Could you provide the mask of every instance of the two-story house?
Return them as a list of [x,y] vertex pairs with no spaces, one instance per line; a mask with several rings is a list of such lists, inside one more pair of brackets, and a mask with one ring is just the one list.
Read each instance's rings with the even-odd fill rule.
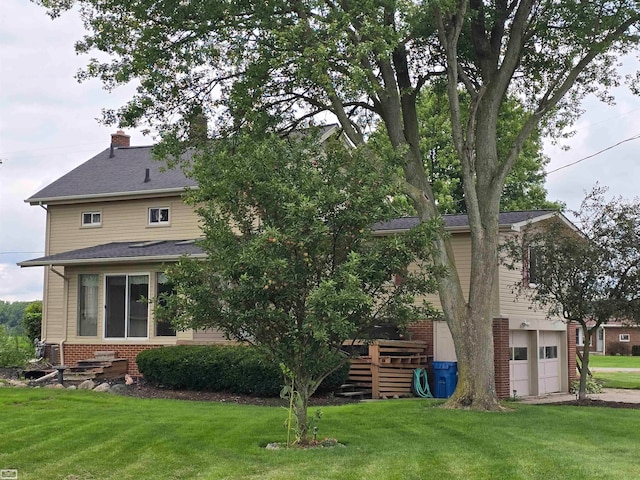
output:
[[[152,158],[150,146],[130,147],[128,136],[119,131],[112,135],[111,146],[26,200],[47,209],[45,256],[20,263],[22,267],[45,266],[42,336],[57,363],[72,365],[79,360],[92,357],[95,351],[112,351],[129,360],[129,373],[136,374],[135,356],[144,349],[181,343],[223,343],[229,341],[218,331],[175,331],[169,323],[155,320],[153,309],[145,299],[153,298],[167,288],[163,270],[182,255],[202,256],[194,242],[201,234],[197,214],[180,198],[184,191],[198,186],[178,169],[166,170]],[[518,273],[501,267],[494,303],[495,315],[496,374],[499,394],[505,398],[515,389],[519,396],[566,390],[575,373],[575,335],[568,335],[564,322],[546,320],[543,313],[531,311],[529,303],[515,300],[511,287]],[[424,321],[411,328],[415,337],[426,341],[435,360],[454,361],[456,356],[446,323]],[[452,235],[458,269],[463,283],[469,278],[470,252],[469,232],[466,215],[446,215],[446,227]],[[509,235],[533,222],[567,220],[548,211],[501,213],[500,226],[503,235]],[[416,223],[416,219],[406,218],[375,227],[380,235],[400,234]],[[338,132],[336,127],[325,127],[321,139]]]

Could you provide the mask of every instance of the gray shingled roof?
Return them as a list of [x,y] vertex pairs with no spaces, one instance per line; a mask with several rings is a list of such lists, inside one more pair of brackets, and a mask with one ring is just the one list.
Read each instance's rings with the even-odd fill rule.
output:
[[[554,210],[531,210],[525,211],[503,212],[499,214],[499,226],[506,227],[531,221],[540,217],[546,217],[556,213]],[[375,224],[373,228],[377,232],[407,230],[418,225],[418,217],[403,217],[386,222]],[[451,229],[468,227],[468,218],[466,214],[448,214],[443,216],[445,228]]]
[[[163,162],[154,160],[151,154],[152,146],[142,147],[122,147],[114,148],[114,156],[110,158],[110,148],[105,150],[63,176],[35,194],[26,201],[32,204],[45,203],[56,200],[89,198],[97,196],[112,196],[120,194],[130,195],[134,194],[157,193],[171,191],[178,191],[197,185],[194,180],[186,178],[180,168],[159,171],[165,166]],[[145,182],[146,169],[149,169],[150,182]],[[190,159],[190,153],[186,153],[184,159]]]
[[18,264],[23,267],[32,266],[55,265],[74,265],[95,263],[132,262],[142,263],[175,260],[184,255],[199,257],[204,255],[202,251],[193,240],[166,240],[164,241],[146,241],[115,242],[61,253],[25,261]]

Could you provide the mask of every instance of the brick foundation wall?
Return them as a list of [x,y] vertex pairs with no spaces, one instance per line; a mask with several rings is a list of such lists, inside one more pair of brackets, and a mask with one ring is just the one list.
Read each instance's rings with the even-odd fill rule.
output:
[[161,347],[161,345],[142,345],[120,344],[64,344],[64,361],[66,365],[71,366],[75,365],[80,360],[89,359],[94,357],[94,352],[99,351],[116,351],[116,358],[126,358],[128,361],[128,374],[135,376],[140,376],[135,359],[138,354],[144,350]]
[[420,320],[422,321],[413,322],[408,328],[409,336],[410,340],[426,342],[426,356],[433,356],[434,352],[434,328],[433,321],[429,320]]
[[509,322],[507,318],[494,318],[493,324],[494,360],[494,370],[496,391],[498,398],[508,398],[510,395],[510,376],[509,361],[510,357],[509,344]]
[[[569,323],[567,330],[567,350],[568,384],[570,389],[572,382],[576,380],[577,376],[577,357],[576,334],[576,329],[574,328],[572,323]],[[579,325],[576,327],[581,328]],[[595,341],[593,343],[595,346]]]

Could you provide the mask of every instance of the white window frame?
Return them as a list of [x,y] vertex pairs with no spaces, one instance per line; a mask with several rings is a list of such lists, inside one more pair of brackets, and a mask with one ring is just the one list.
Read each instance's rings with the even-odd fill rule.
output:
[[[82,211],[81,214],[81,226],[84,228],[94,228],[102,226],[102,211]],[[90,215],[90,222],[85,223],[85,215]],[[94,220],[97,215],[98,220],[96,221]]]
[[[147,217],[149,227],[150,226],[163,226],[170,225],[170,221],[171,217],[170,207],[166,206],[160,207],[149,207]],[[157,211],[157,221],[152,221],[152,211]],[[161,212],[165,209],[167,213],[166,216],[166,220],[162,220]]]
[[619,336],[619,342],[630,342],[630,334],[626,333],[620,333]]

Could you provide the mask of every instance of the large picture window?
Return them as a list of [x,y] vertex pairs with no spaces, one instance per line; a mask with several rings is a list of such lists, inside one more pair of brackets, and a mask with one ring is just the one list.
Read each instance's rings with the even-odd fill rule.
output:
[[99,280],[97,274],[82,274],[78,276],[78,325],[77,332],[79,336],[97,336],[98,306],[98,284]]
[[[157,278],[156,293],[158,298],[158,302],[161,306],[166,303],[162,296],[165,295],[172,295],[175,291],[173,284],[168,281],[167,276],[163,273],[158,273]],[[168,319],[156,317],[156,336],[176,336],[176,330]]]
[[143,338],[148,336],[148,314],[149,306],[147,300],[149,293],[149,275],[108,275],[106,279],[105,338]]

